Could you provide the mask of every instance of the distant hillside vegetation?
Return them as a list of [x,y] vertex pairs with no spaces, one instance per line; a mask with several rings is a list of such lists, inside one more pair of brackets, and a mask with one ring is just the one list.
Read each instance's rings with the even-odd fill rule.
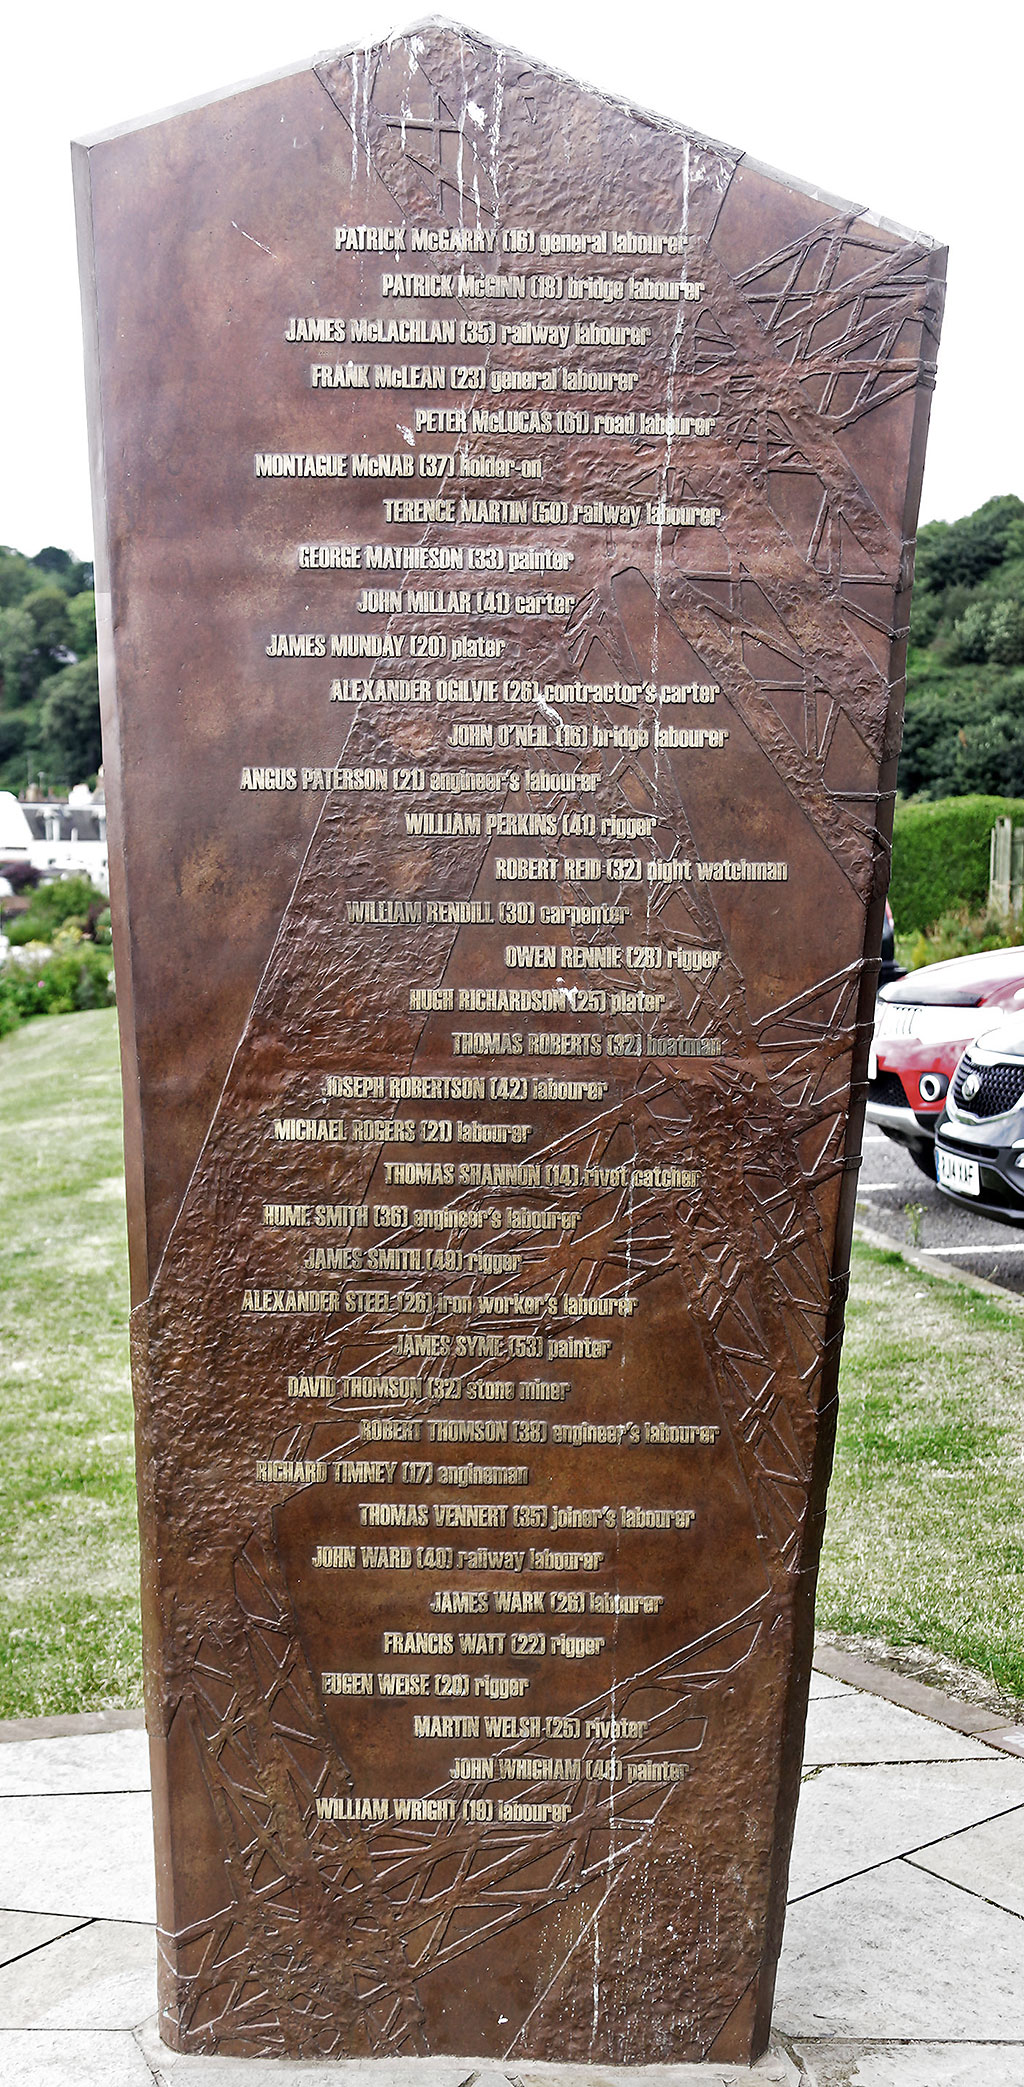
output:
[[1012,494],[991,499],[975,513],[953,523],[937,522],[924,525],[918,536],[903,747],[899,773],[900,794],[937,799],[973,794],[1024,797],[1024,502]]
[[10,548],[0,546],[0,788],[23,793],[27,784],[41,781],[46,790],[62,794],[73,784],[94,779],[101,762],[93,566],[52,545],[30,558]]
[[[1010,494],[991,499],[975,513],[952,523],[925,524],[918,537],[903,751],[898,779],[901,796],[935,799],[976,794],[1024,798],[1024,501]],[[51,545],[30,558],[0,546],[0,787],[20,791],[36,780],[55,792],[94,777],[101,760],[92,567]]]

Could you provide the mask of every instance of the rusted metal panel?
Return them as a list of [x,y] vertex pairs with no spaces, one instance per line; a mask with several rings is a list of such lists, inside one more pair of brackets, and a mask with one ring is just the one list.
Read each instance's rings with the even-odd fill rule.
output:
[[77,148],[105,627],[106,768],[119,854],[114,890],[125,1064],[149,1720],[155,1760],[164,2036],[182,2048],[264,2055],[471,2053],[611,2062],[745,2060],[765,2047],[794,1809],[898,738],[913,543],[944,261],[936,247],[454,27],[431,26]]

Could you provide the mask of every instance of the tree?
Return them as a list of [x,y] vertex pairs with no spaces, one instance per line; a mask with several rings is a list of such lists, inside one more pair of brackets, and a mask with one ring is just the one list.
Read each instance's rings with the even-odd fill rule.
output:
[[93,567],[91,562],[77,560],[67,551],[55,546],[46,546],[36,554],[31,563],[37,569],[50,575],[58,582],[69,597],[93,587]]
[[16,607],[0,611],[0,660],[4,674],[4,697],[6,706],[37,694],[43,681],[66,663],[73,633],[67,598],[59,587],[43,586],[26,593]]
[[32,563],[42,571],[65,575],[70,571],[73,562],[70,552],[52,545],[45,547],[34,555]]
[[1024,606],[1014,599],[995,603],[990,613],[988,641],[988,657],[999,665],[1010,666],[1024,662]]
[[71,645],[80,659],[90,653],[96,653],[97,646],[95,594],[90,590],[80,592],[68,600],[67,609],[71,630]]
[[64,772],[71,783],[95,776],[102,761],[97,661],[94,655],[68,666],[44,683],[41,692],[41,749],[43,765]]
[[16,605],[28,591],[39,583],[39,572],[25,556],[8,547],[0,547],[0,609]]
[[[24,780],[24,768],[23,763],[27,734],[26,720],[23,713],[6,711],[0,713],[0,788],[7,787],[17,789]],[[5,768],[9,771],[5,780]]]
[[973,514],[950,524],[942,522],[927,525],[918,533],[917,574],[919,582],[931,591],[940,591],[957,582],[973,586],[1007,558],[1011,532],[1016,543],[1018,532],[1014,527],[1024,521],[1024,502],[1012,494],[991,499]]
[[18,704],[28,690],[36,643],[36,629],[31,617],[20,605],[0,609],[0,671],[4,708],[9,710]]
[[72,633],[68,609],[68,599],[63,590],[55,586],[44,586],[35,589],[24,596],[20,604],[21,609],[31,617],[35,631],[37,648],[44,657],[44,666],[51,663],[55,654],[68,647]]
[[[96,665],[95,603],[92,565],[50,544],[32,560],[10,547],[0,546],[0,788],[22,789],[30,773],[79,780],[94,773],[100,760]],[[72,666],[83,670],[64,677]]]
[[1003,713],[979,724],[964,727],[959,736],[951,793],[958,796],[976,794],[1018,797],[1024,794],[1024,720]]
[[980,662],[987,658],[989,649],[990,621],[990,612],[984,603],[975,602],[970,604],[954,626],[951,653],[953,657],[966,662]]

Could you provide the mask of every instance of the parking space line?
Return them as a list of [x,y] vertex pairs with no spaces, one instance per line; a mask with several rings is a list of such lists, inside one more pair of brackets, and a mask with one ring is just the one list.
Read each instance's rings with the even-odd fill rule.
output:
[[918,1250],[923,1253],[929,1253],[948,1258],[954,1256],[968,1256],[981,1258],[987,1255],[1010,1253],[1024,1253],[1024,1239],[1018,1242],[1002,1242],[985,1245],[959,1246],[936,1246],[932,1247],[921,1245]]
[[858,1194],[862,1195],[883,1190],[899,1190],[900,1184],[893,1182],[881,1182],[877,1183],[863,1182],[858,1184]]

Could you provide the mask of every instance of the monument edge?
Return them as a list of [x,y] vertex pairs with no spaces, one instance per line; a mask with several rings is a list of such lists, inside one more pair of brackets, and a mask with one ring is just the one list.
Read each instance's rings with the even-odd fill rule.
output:
[[[889,700],[886,727],[887,754],[879,769],[873,894],[866,911],[863,961],[854,1038],[842,1181],[830,1268],[831,1298],[824,1339],[815,1453],[808,1494],[806,1523],[797,1572],[811,1592],[803,1602],[794,1602],[794,1641],[784,1717],[783,1766],[776,1799],[771,1884],[768,1896],[768,1926],[759,1984],[754,2048],[765,2048],[770,2031],[778,1969],[788,1908],[788,1880],[802,1775],[802,1744],[796,1744],[805,1727],[814,1649],[817,1588],[837,1434],[840,1374],[848,1299],[867,1096],[867,1067],[872,1033],[885,899],[888,888],[898,765],[903,733],[909,622],[933,382],[923,382],[920,373],[916,385],[902,521],[904,571],[894,607],[900,618],[890,652]],[[934,358],[938,353],[945,297],[948,248],[936,242],[929,252],[929,275],[940,295],[935,317]],[[926,360],[922,338],[917,365],[922,373]]]
[[87,425],[94,534],[93,550],[104,783],[108,822],[108,873],[114,902],[112,912],[115,985],[121,1062],[126,1194],[131,1217],[128,1232],[132,1304],[148,1294],[150,1283],[141,1100],[131,950],[128,933],[127,880],[122,824],[123,807],[120,710],[118,701],[108,531],[107,477],[99,335],[99,302],[95,258],[91,164],[87,152],[76,140],[71,148],[82,321]]
[[743,149],[669,115],[577,76],[451,16],[428,15],[372,39],[361,38],[317,51],[293,63],[218,87],[74,139],[71,144],[86,151],[259,88],[270,86],[358,53],[368,53],[394,45],[425,30],[447,30],[513,56],[555,79],[598,96],[600,100],[632,117],[684,136],[734,162],[831,207],[853,212],[873,227],[905,241],[919,243],[932,250],[944,250],[943,239],[887,217],[864,205],[753,157]]

